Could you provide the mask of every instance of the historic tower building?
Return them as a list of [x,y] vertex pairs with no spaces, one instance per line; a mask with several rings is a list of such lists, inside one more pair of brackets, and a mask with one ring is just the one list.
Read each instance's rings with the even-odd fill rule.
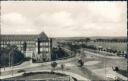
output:
[[1,35],[1,47],[7,47],[7,45],[16,45],[21,52],[25,54],[26,57],[31,57],[35,62],[39,62],[50,61],[51,59],[52,41],[51,43],[52,39],[47,37],[47,35],[43,32],[39,33],[41,34],[35,35],[13,35],[15,34],[11,35],[6,35],[8,34],[4,35]]

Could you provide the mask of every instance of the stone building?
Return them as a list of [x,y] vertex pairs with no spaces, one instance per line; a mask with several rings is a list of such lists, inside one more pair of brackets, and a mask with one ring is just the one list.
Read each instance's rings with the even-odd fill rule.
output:
[[52,40],[49,38],[47,36],[44,32],[39,33],[41,34],[27,35],[13,35],[15,34],[10,35],[4,34],[6,35],[1,35],[1,47],[7,47],[7,45],[16,45],[21,52],[25,54],[26,57],[30,57],[37,61],[38,62],[48,61],[51,60],[51,54],[52,44]]

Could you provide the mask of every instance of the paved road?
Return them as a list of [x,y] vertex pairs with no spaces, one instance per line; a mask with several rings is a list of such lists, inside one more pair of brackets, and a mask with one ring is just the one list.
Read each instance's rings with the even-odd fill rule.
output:
[[[31,63],[31,61],[26,61],[21,64],[16,66],[11,66],[14,68],[19,68],[30,65]],[[2,72],[8,71],[13,68],[9,67],[6,67],[4,68],[0,68],[1,73]]]

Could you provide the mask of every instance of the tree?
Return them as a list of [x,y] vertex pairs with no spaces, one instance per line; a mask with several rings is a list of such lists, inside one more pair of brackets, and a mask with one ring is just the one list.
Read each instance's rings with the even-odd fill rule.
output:
[[27,47],[27,43],[25,41],[23,44],[23,51],[26,51]]
[[90,38],[86,38],[85,40],[86,42],[90,42],[92,40]]
[[80,65],[81,68],[84,64],[84,63],[81,58],[79,61],[78,59],[78,62]]
[[113,71],[119,71],[119,70],[118,66],[114,66],[116,67],[112,67]]
[[51,65],[51,66],[53,70],[52,73],[54,71],[57,66],[57,63],[56,62],[52,62]]
[[0,57],[1,57],[0,62],[0,66],[3,67],[4,66],[5,67],[9,66],[10,62],[10,59],[11,61],[12,63],[12,60],[9,58],[12,57],[13,57],[13,61],[13,65],[16,65],[20,63],[24,60],[24,55],[19,51],[17,46],[13,45],[6,45],[8,46],[2,49],[1,48],[1,52]]

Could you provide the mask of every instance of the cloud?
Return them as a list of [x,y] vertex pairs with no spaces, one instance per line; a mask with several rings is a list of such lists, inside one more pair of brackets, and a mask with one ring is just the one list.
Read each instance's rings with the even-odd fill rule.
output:
[[23,15],[19,13],[10,13],[2,15],[2,19],[1,17],[2,21],[1,23],[2,25],[2,32],[6,33],[10,32],[11,33],[20,33],[18,34],[27,33],[35,33],[36,30],[37,32],[35,25],[34,27],[33,21]]
[[[126,3],[124,2],[108,2],[104,1],[106,2],[69,2],[60,2],[56,3],[52,2],[53,3],[46,2],[40,3],[42,2],[24,2],[20,3],[16,2],[2,2],[2,33],[7,33],[11,32],[24,34],[25,33],[39,33],[43,30],[48,36],[60,36],[58,37],[65,36],[99,36],[103,35],[112,36],[126,36],[127,28],[126,24],[127,22],[127,12]],[[9,7],[10,5],[10,9]]]
[[59,27],[70,26],[74,24],[74,21],[72,17],[72,14],[68,12],[62,11],[58,12],[52,13],[44,13],[39,16],[36,21],[37,23],[35,24],[41,24],[47,26],[52,26],[55,27],[53,26]]
[[18,13],[8,13],[10,14],[6,14],[2,15],[2,21],[6,24],[20,24],[21,25],[27,22],[27,19],[25,17]]
[[47,31],[48,36],[69,36],[74,35],[76,34],[71,34],[71,32],[74,32],[69,29],[71,28],[72,29],[74,27],[75,23],[76,23],[74,18],[72,14],[72,13],[65,11],[57,11],[59,12],[49,13],[45,13],[41,14],[36,18],[35,18],[34,22],[38,29],[39,27],[40,29],[45,31],[46,33]]
[[117,2],[108,2],[104,1],[106,2],[97,2],[99,3],[95,2],[91,3],[88,5],[88,8],[90,12],[91,13],[95,15],[95,14],[98,15],[103,16],[105,19],[104,20],[108,19],[106,20],[109,20],[111,22],[118,22],[120,19],[121,21],[122,15],[123,14],[125,13],[126,14],[127,3],[125,2],[119,2],[121,1]]

